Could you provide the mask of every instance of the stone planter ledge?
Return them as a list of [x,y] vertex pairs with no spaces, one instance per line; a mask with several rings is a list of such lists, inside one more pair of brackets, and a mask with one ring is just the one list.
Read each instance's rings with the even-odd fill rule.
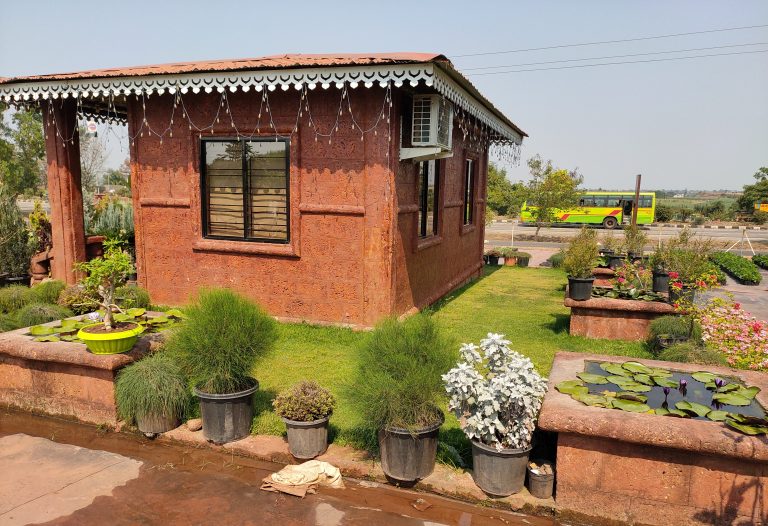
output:
[[[764,408],[768,408],[768,374],[722,367],[590,354],[561,352],[556,355],[539,419],[538,426],[547,431],[572,433],[585,436],[609,438],[624,442],[725,456],[745,460],[768,462],[768,437],[744,435],[728,428],[724,423],[666,417],[587,406],[556,390],[555,386],[562,381],[576,379],[576,374],[584,371],[584,362],[588,360],[601,362],[606,361],[620,363],[633,359],[648,366],[669,369],[682,372],[708,371],[730,377],[740,378],[744,383],[762,388],[756,399]],[[663,419],[664,426],[659,426],[659,419]]]
[[667,303],[656,301],[646,301],[596,297],[583,301],[574,300],[568,297],[568,292],[566,288],[566,294],[564,302],[565,306],[571,308],[611,311],[634,312],[647,313],[661,316],[664,315],[674,314],[677,312],[673,306]]

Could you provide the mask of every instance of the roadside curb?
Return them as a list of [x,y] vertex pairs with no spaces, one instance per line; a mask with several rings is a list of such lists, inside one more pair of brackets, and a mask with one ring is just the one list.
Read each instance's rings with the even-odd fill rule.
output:
[[[541,516],[554,516],[557,510],[554,498],[538,499],[532,496],[525,487],[517,494],[502,498],[490,498],[475,485],[470,472],[452,468],[438,463],[432,474],[408,489],[422,492],[426,492],[467,502],[472,504]],[[204,447],[226,453],[281,464],[298,464],[297,460],[289,454],[287,442],[283,437],[268,435],[251,435],[243,439],[219,446],[206,441],[201,431],[192,432],[183,423],[180,427],[160,435],[155,441],[178,443],[200,448]],[[367,452],[344,446],[330,444],[327,451],[316,459],[335,465],[344,476],[389,485],[379,463],[372,459]]]
[[[768,227],[745,225],[703,225],[693,228],[714,229],[739,229],[743,228],[747,230],[768,230]],[[645,226],[652,227],[681,228],[690,227],[693,225],[672,223],[652,223]],[[517,220],[501,219],[494,219],[492,223],[516,223],[522,225],[522,223]]]

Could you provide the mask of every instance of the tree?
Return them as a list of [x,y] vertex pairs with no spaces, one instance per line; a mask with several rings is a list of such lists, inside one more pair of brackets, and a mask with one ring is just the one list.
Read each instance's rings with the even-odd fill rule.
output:
[[130,190],[131,186],[130,175],[130,166],[129,161],[127,157],[118,169],[107,169],[104,175],[103,184],[108,185],[115,185],[124,187]]
[[754,176],[756,183],[749,185],[744,185],[742,195],[739,197],[737,202],[740,210],[754,215],[755,208],[754,207],[755,203],[759,201],[768,201],[768,167],[761,167],[755,172]]
[[43,136],[42,115],[38,109],[20,110],[14,112],[11,118],[12,126],[5,124],[4,113],[8,108],[0,104],[0,180],[6,185],[6,190],[14,195],[35,193],[44,181],[45,169],[45,144]]
[[18,207],[15,194],[0,180],[0,274],[6,273],[12,276],[21,276],[28,272],[31,257],[34,251],[34,247],[30,240],[24,220]]
[[525,199],[524,190],[524,186],[521,182],[512,183],[507,177],[506,171],[497,167],[491,163],[488,170],[488,182],[487,205],[496,215],[510,215],[514,216],[518,215],[523,202]]
[[536,226],[535,236],[538,241],[540,228],[545,224],[559,221],[558,211],[578,206],[581,193],[579,187],[584,180],[577,170],[570,171],[563,169],[554,168],[550,160],[544,161],[538,154],[527,162],[531,175],[531,179],[526,186],[526,197],[530,205],[534,207],[530,210]]
[[92,192],[100,180],[103,172],[107,156],[107,152],[105,142],[98,137],[87,133],[85,127],[81,126],[79,130],[81,171],[81,183],[84,190],[88,192]]

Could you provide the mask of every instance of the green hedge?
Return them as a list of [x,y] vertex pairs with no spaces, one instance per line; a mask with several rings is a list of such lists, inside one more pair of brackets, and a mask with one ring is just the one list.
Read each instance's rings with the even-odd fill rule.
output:
[[761,255],[756,255],[752,257],[752,262],[756,264],[758,266],[764,269],[768,270],[768,254],[759,254]]
[[745,258],[729,252],[719,252],[711,255],[710,259],[727,273],[740,282],[747,284],[756,285],[760,283],[762,276],[756,264]]

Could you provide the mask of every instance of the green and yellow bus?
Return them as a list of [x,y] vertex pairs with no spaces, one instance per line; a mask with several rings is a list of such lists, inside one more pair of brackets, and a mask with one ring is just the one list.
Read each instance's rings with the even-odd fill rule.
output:
[[[584,224],[600,224],[604,227],[610,229],[631,220],[635,197],[633,192],[585,192],[582,196],[578,207],[567,210],[556,210],[555,215],[559,223]],[[637,212],[637,224],[650,224],[654,222],[656,202],[656,196],[654,192],[641,192]],[[535,203],[530,203],[526,201],[523,205],[521,211],[521,223],[528,223],[536,222],[531,213],[536,209]]]

